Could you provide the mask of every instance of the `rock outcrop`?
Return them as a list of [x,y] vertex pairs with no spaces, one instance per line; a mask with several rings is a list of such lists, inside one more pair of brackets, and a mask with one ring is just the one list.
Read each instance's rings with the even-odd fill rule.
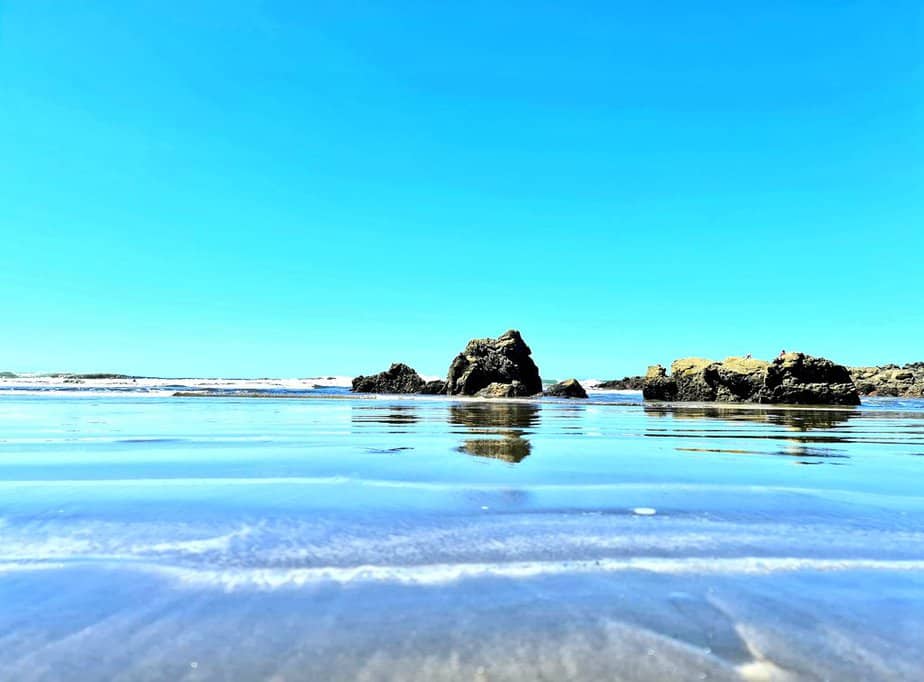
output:
[[809,356],[802,353],[786,353],[769,362],[749,358],[731,357],[719,362],[701,358],[684,358],[672,362],[670,377],[660,365],[650,366],[646,377],[642,395],[649,400],[717,402],[736,402],[859,405],[859,396],[847,369],[826,359]]
[[647,400],[672,401],[677,400],[677,385],[673,378],[668,376],[665,368],[659,364],[650,366],[647,370],[643,385],[643,398]]
[[519,381],[514,380],[513,382],[509,383],[493,382],[484,388],[480,390],[475,394],[477,397],[490,398],[511,398],[526,395]]
[[826,359],[809,356],[802,353],[785,353],[775,359],[768,367],[758,402],[767,403],[856,405],[860,403],[859,394],[847,368]]
[[735,402],[752,401],[755,395],[759,395],[765,384],[765,377],[768,370],[768,362],[751,358],[729,357],[721,363],[717,363],[705,370],[708,382],[715,387],[715,395],[714,400],[722,402]]
[[446,382],[442,380],[433,380],[431,381],[427,381],[423,384],[418,392],[422,394],[433,395],[446,394]]
[[643,390],[645,379],[643,376],[628,376],[621,379],[615,379],[601,382],[594,387],[599,390],[632,390],[639,391]]
[[358,376],[352,380],[352,391],[359,393],[398,393],[403,394],[420,392],[421,388],[425,385],[424,381],[414,369],[402,363],[394,363],[385,371],[371,376]]
[[[749,358],[730,357],[721,362],[700,358],[686,358],[675,360],[671,366],[671,376],[667,377],[663,367],[655,366],[650,368],[646,380],[656,391],[649,390],[643,394],[651,399],[711,402],[756,402],[769,363]],[[658,392],[675,397],[655,397],[654,392]]]
[[586,391],[576,379],[572,378],[552,385],[545,390],[545,395],[553,397],[586,399],[588,397]]
[[924,397],[924,361],[901,366],[893,364],[873,367],[857,367],[849,368],[850,373],[861,395],[917,398]]
[[[538,369],[532,358],[530,349],[516,330],[509,330],[496,339],[475,339],[470,341],[462,352],[452,361],[447,378],[447,393],[451,395],[483,395],[487,397],[515,397],[536,395],[542,392],[542,384]],[[493,384],[505,385],[500,387]]]
[[676,385],[677,400],[696,401],[714,401],[716,393],[715,388],[710,381],[713,377],[711,371],[707,377],[707,370],[717,363],[711,360],[693,357],[675,360],[671,365],[671,376]]

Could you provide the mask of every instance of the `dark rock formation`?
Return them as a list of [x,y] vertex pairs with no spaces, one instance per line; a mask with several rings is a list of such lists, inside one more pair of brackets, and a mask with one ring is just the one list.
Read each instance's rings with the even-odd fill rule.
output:
[[716,392],[714,387],[707,378],[706,370],[713,365],[714,361],[701,358],[681,358],[671,363],[671,376],[676,385],[677,395],[677,400],[696,401],[712,401],[716,399]]
[[421,387],[418,392],[422,394],[433,395],[446,394],[446,382],[442,380],[432,380],[424,383]]
[[[452,361],[447,378],[447,392],[452,395],[484,395],[488,397],[514,397],[535,395],[542,392],[542,384],[538,369],[531,357],[531,351],[517,330],[509,330],[496,339],[475,339],[469,342],[464,350]],[[504,389],[491,384],[503,384]]]
[[671,375],[667,376],[665,369],[660,364],[649,368],[643,395],[647,399],[709,402],[716,401],[730,402],[753,401],[763,384],[763,373],[769,363],[740,358],[729,358],[722,362],[699,358],[682,358],[674,361],[671,366]]
[[667,376],[666,369],[659,364],[650,366],[647,371],[643,386],[643,398],[647,400],[673,401],[677,399],[677,385],[673,378]]
[[413,368],[401,363],[394,363],[385,371],[375,375],[365,376],[358,376],[352,380],[352,391],[359,393],[417,393],[424,386],[425,382]]
[[714,364],[706,368],[704,372],[707,383],[714,387],[715,393],[714,400],[722,402],[751,402],[764,386],[768,363],[764,361],[750,358],[730,357],[722,362]]
[[874,367],[858,367],[848,368],[860,395],[900,397],[924,397],[924,361],[901,366],[893,364]]
[[111,373],[85,373],[81,374],[73,374],[69,375],[70,378],[74,378],[82,380],[117,380],[115,379],[123,380],[137,378],[130,375]]
[[698,358],[684,358],[672,362],[670,377],[660,365],[649,367],[642,395],[649,400],[719,402],[737,402],[859,405],[858,394],[846,368],[823,358],[816,358],[800,353],[786,353],[775,359],[772,363],[748,358],[731,357],[721,362]]
[[774,360],[768,367],[764,381],[764,386],[759,395],[757,402],[766,403],[859,405],[860,401],[856,387],[847,368],[824,358],[818,358],[799,353],[785,353]]
[[627,377],[621,379],[617,379],[605,381],[598,384],[593,388],[600,390],[629,390],[642,391],[644,386],[645,377],[639,376]]
[[[685,358],[674,361],[671,366],[671,376],[669,381],[652,382],[656,385],[668,388],[673,380],[676,400],[709,402],[713,401],[728,402],[753,402],[763,385],[763,380],[768,366],[768,362],[747,358],[730,357],[721,362],[700,358]],[[655,372],[657,378],[664,379],[663,367]]]
[[572,378],[553,385],[546,389],[545,395],[554,397],[571,398],[580,398],[585,399],[588,397],[586,391],[576,379]]

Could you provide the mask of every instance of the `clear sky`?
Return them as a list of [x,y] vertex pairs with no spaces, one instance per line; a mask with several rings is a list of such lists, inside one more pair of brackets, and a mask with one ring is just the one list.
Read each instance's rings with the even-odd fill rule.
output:
[[0,370],[101,370],[164,375],[301,376],[374,372],[397,360],[438,375],[469,338],[520,328],[545,376],[617,377],[683,355],[776,354],[781,348],[803,350],[850,364],[924,360],[924,7],[916,1],[640,2],[86,2],[4,0],[0,13]]

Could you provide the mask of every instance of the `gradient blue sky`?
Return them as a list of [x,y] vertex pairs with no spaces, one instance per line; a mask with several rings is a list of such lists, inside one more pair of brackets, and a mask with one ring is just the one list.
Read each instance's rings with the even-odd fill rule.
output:
[[0,370],[109,370],[162,375],[300,376],[378,371],[395,359],[439,375],[468,338],[520,327],[546,377],[623,375],[681,355],[775,354],[784,346],[855,363],[924,360],[924,90],[924,5],[917,1],[571,3],[53,2],[7,0],[0,5]]

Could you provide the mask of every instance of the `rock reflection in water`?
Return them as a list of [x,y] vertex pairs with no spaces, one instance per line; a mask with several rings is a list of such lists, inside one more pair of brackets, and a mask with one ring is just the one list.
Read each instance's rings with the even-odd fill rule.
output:
[[[823,447],[851,442],[850,438],[842,431],[843,425],[860,414],[855,409],[820,409],[742,408],[718,406],[702,406],[675,408],[668,406],[645,405],[646,416],[665,417],[681,420],[720,420],[728,422],[751,423],[763,425],[751,432],[729,431],[725,428],[685,430],[649,428],[645,435],[653,437],[676,436],[715,439],[740,439],[779,440],[788,442],[783,448],[773,451],[717,448],[679,447],[678,450],[696,452],[700,451],[733,454],[768,454],[816,460],[821,459],[849,459],[848,455],[843,453],[836,447]],[[814,461],[801,463],[821,463]]]
[[352,408],[351,422],[355,425],[385,425],[391,427],[385,431],[388,433],[400,433],[408,431],[410,427],[417,423],[420,419],[415,405],[357,405]]
[[466,433],[485,437],[466,439],[459,445],[458,451],[477,456],[498,459],[517,464],[531,453],[531,445],[524,435],[539,424],[539,407],[529,403],[473,403],[451,405],[449,415],[450,424],[464,426]]
[[647,416],[664,417],[668,416],[678,419],[721,419],[726,421],[751,422],[780,425],[788,429],[806,432],[811,430],[832,429],[857,416],[858,411],[850,409],[815,409],[743,408],[712,406],[685,407],[678,409],[667,406],[645,405],[645,412]]

